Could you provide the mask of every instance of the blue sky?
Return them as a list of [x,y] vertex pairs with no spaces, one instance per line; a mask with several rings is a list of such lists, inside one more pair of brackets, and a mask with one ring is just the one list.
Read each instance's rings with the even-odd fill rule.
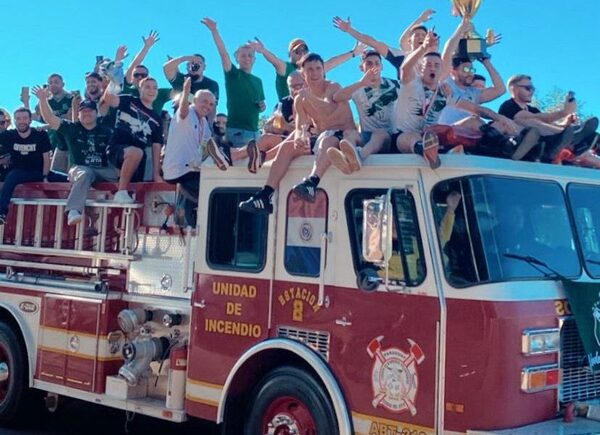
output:
[[[351,49],[354,39],[332,27],[332,16],[351,17],[355,28],[395,47],[404,28],[425,9],[433,7],[437,12],[429,23],[434,25],[444,41],[456,28],[459,19],[450,16],[450,0],[378,0],[358,1],[306,0],[294,2],[283,0],[160,1],[150,0],[142,2],[107,0],[101,2],[85,0],[61,0],[53,2],[31,0],[26,2],[3,2],[2,85],[0,89],[0,106],[12,110],[18,106],[21,87],[44,83],[49,73],[58,72],[64,76],[67,89],[83,89],[85,72],[92,70],[96,54],[113,57],[118,45],[125,44],[129,49],[128,63],[142,46],[141,36],[153,29],[159,31],[161,39],[150,53],[145,63],[162,86],[168,86],[161,69],[166,57],[202,53],[207,59],[206,75],[218,81],[224,94],[223,76],[218,55],[208,31],[199,21],[204,15],[215,19],[230,52],[250,38],[258,36],[272,52],[285,59],[288,42],[295,37],[303,37],[312,49],[326,58]],[[578,101],[585,102],[584,113],[600,115],[600,35],[600,0],[485,0],[473,22],[481,35],[490,27],[504,36],[502,43],[492,48],[493,61],[504,80],[516,73],[531,74],[538,89],[537,96],[542,97],[556,87],[575,91]],[[259,55],[253,72],[262,79],[269,109],[275,104],[274,69]],[[328,77],[346,86],[360,78],[357,58],[329,73]],[[384,74],[394,77],[393,70],[387,65]],[[495,109],[505,97],[489,105]],[[224,97],[218,108],[225,111]],[[477,72],[484,71],[480,64]]]

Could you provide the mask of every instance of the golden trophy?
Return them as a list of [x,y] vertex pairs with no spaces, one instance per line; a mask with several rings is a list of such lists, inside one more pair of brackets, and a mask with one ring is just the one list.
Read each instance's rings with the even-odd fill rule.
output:
[[[488,37],[483,38],[474,30],[467,33],[459,42],[458,49],[454,56],[472,60],[483,60],[491,57],[487,52],[487,46],[493,44],[494,35],[492,31],[488,29]],[[459,15],[466,21],[471,21],[474,16],[481,5],[482,0],[451,0],[453,7],[453,13]]]

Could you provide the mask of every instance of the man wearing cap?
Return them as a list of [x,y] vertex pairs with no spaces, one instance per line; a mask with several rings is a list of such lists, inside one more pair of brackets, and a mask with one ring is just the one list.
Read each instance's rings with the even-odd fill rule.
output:
[[48,103],[48,93],[46,89],[37,86],[33,90],[38,99],[40,111],[50,129],[62,134],[67,145],[71,167],[69,171],[69,179],[73,184],[67,202],[66,208],[68,225],[73,225],[81,222],[88,191],[94,181],[109,181],[114,182],[118,180],[119,171],[107,162],[106,150],[111,131],[97,123],[97,104],[90,100],[84,100],[79,103],[78,110],[78,122],[71,122],[60,118],[53,113]]
[[[290,74],[298,69],[298,61],[309,52],[307,44],[303,39],[297,38],[293,39],[289,44],[288,53],[290,61],[285,61],[279,58],[269,51],[259,39],[257,38],[253,41],[249,41],[249,45],[256,51],[262,54],[268,62],[272,64],[276,71],[276,89],[279,100],[290,95],[288,87],[287,79]],[[324,63],[324,68],[326,72],[360,54],[365,47],[361,44],[357,43],[353,49],[331,58]]]
[[234,55],[239,67],[234,66],[217,28],[217,23],[209,18],[205,18],[201,21],[211,32],[220,56],[225,75],[225,83],[227,100],[228,118],[227,138],[233,147],[241,147],[253,140],[258,139],[258,127],[259,113],[266,109],[264,92],[261,79],[251,73],[255,60],[255,50],[248,44],[242,45],[235,51]]

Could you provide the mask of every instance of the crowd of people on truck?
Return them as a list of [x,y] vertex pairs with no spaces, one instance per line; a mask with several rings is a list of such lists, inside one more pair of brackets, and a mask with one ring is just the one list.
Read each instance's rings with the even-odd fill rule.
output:
[[[1,176],[3,183],[0,195],[0,225],[4,224],[15,187],[24,182],[61,181],[73,183],[66,206],[68,225],[80,223],[89,189],[96,180],[118,182],[115,202],[130,203],[134,201],[129,192],[130,182],[161,181],[179,185],[181,190],[197,200],[199,184],[199,166],[209,156],[220,170],[243,163],[255,174],[265,161],[272,160],[265,186],[238,206],[241,210],[254,213],[272,213],[272,196],[292,161],[298,156],[315,155],[311,172],[292,189],[306,201],[315,201],[317,186],[330,165],[345,174],[357,173],[370,155],[378,153],[414,153],[423,157],[433,170],[440,166],[439,153],[462,153],[521,160],[600,167],[600,159],[596,153],[598,118],[578,119],[576,98],[569,92],[560,111],[542,112],[530,104],[535,90],[532,77],[521,73],[511,76],[505,84],[487,52],[475,58],[459,53],[459,43],[474,26],[464,18],[442,48],[436,31],[425,26],[435,12],[427,9],[402,33],[397,49],[355,28],[350,20],[334,16],[332,25],[355,40],[353,48],[326,60],[310,49],[305,40],[297,38],[289,42],[288,59],[281,59],[256,38],[238,47],[231,56],[213,19],[205,18],[201,21],[211,34],[221,59],[224,77],[227,114],[215,113],[219,98],[223,98],[218,83],[205,75],[205,58],[199,53],[168,59],[162,70],[171,87],[162,89],[143,62],[160,37],[155,30],[143,39],[143,46],[125,70],[126,46],[119,47],[113,60],[99,57],[93,71],[86,74],[84,92],[66,91],[61,74],[51,73],[45,85],[21,88],[22,105],[11,114],[0,108]],[[279,100],[272,115],[259,128],[260,114],[267,109],[262,79],[251,73],[258,53],[275,68],[275,89]],[[357,56],[362,74],[345,87],[326,78],[326,72]],[[510,96],[496,112],[482,105],[503,96],[508,89]],[[395,67],[396,77],[382,77],[383,61]],[[488,85],[484,76],[475,74],[475,64],[481,64],[492,82]],[[354,103],[359,124],[354,119],[349,101]],[[38,103],[31,109],[30,94],[37,96]],[[43,123],[42,127],[31,128],[33,120]]]

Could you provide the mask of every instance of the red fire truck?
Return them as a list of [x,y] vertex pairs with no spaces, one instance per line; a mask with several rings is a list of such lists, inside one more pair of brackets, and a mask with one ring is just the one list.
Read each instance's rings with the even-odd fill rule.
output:
[[[175,231],[164,211],[175,201],[176,191],[164,183],[134,185],[135,204],[124,205],[109,201],[116,186],[103,183],[90,192],[83,221],[75,227],[67,227],[64,215],[68,184],[29,184],[16,191],[7,223],[0,230],[0,418],[5,421],[17,417],[31,389],[46,391],[50,405],[61,395],[176,422],[196,417],[221,423],[224,434],[314,434],[553,433],[586,406],[590,417],[598,413],[592,402],[600,396],[600,376],[592,373],[560,279],[592,284],[600,279],[600,183],[594,170],[467,156],[443,156],[442,167],[433,172],[416,156],[371,156],[360,172],[346,177],[332,168],[322,180],[315,203],[301,201],[291,189],[310,170],[311,158],[300,158],[291,166],[276,196],[272,216],[240,212],[238,205],[264,184],[269,165],[253,176],[240,166],[221,171],[209,164],[202,167],[196,227]],[[587,433],[600,432],[592,419],[576,418],[571,428],[593,425]]]

